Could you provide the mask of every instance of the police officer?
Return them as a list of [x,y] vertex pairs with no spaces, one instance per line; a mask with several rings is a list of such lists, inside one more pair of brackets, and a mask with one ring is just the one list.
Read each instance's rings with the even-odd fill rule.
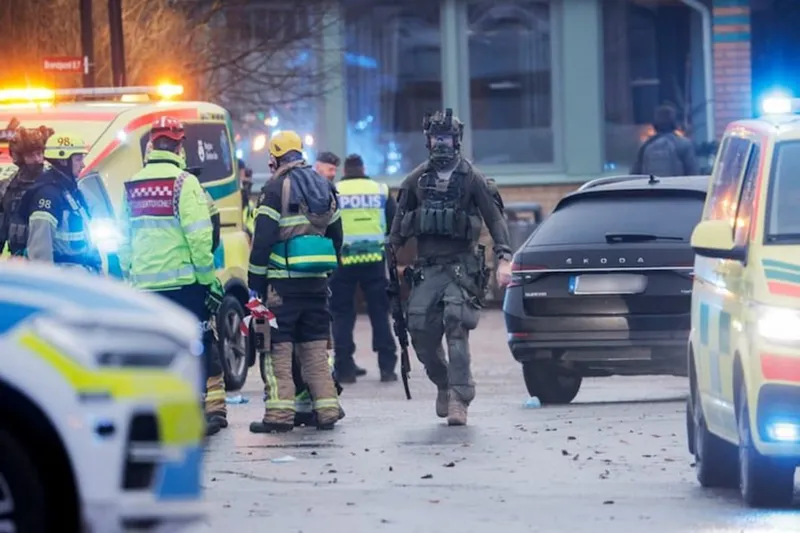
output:
[[72,133],[60,132],[51,135],[45,144],[44,157],[51,166],[34,182],[24,196],[16,212],[12,214],[12,226],[23,227],[27,224],[27,238],[23,244],[12,235],[8,243],[12,255],[24,255],[30,260],[83,267],[94,272],[102,271],[102,261],[98,252],[91,242],[89,207],[77,184],[77,179],[84,166],[84,157],[87,152],[83,139]]
[[328,274],[337,267],[342,240],[342,227],[338,209],[335,188],[304,162],[302,140],[295,131],[283,131],[274,136],[269,142],[271,177],[264,186],[259,197],[249,269],[248,282],[250,289],[261,297],[276,317],[277,329],[271,331],[271,351],[264,359],[265,389],[265,411],[262,421],[251,423],[250,430],[256,433],[291,431],[294,427],[296,390],[292,372],[293,348],[299,363],[303,379],[310,390],[318,429],[332,429],[340,417],[338,397],[328,361],[327,347],[330,319],[328,308]]
[[[467,408],[476,394],[470,368],[469,333],[478,325],[481,302],[488,281],[475,248],[485,222],[494,241],[498,286],[506,286],[510,280],[511,251],[507,226],[497,202],[496,196],[486,178],[460,154],[463,125],[448,109],[425,117],[422,123],[430,158],[411,172],[402,183],[398,197],[398,210],[391,227],[390,244],[396,248],[402,246],[410,237],[416,237],[418,257],[414,267],[413,284],[408,303],[407,325],[415,351],[425,367],[429,379],[437,386],[436,413],[451,425],[465,425],[467,418]],[[440,346],[445,336],[449,362]]]
[[6,244],[13,238],[15,249],[19,252],[24,251],[27,244],[27,219],[20,220],[12,224],[11,217],[17,211],[25,193],[42,173],[44,169],[44,150],[47,139],[53,134],[53,130],[44,126],[32,129],[18,127],[19,122],[13,119],[10,128],[15,128],[14,134],[9,143],[9,150],[13,162],[18,168],[16,174],[9,179],[0,181],[0,252],[4,249]]
[[332,152],[327,151],[325,152],[321,152],[318,156],[315,163],[314,168],[320,175],[330,181],[334,181],[339,166],[341,162],[340,158]]
[[344,233],[344,243],[342,249],[342,266],[333,275],[330,282],[336,376],[341,383],[352,383],[356,381],[356,367],[353,356],[356,348],[352,337],[356,319],[355,299],[356,287],[360,285],[366,301],[373,334],[373,350],[377,352],[381,382],[397,381],[395,370],[397,359],[396,348],[389,321],[390,304],[386,290],[387,282],[384,246],[389,224],[394,218],[396,205],[387,185],[373,180],[366,176],[363,160],[360,156],[354,154],[347,157],[344,164],[344,175],[337,185]]
[[208,436],[227,426],[224,385],[221,365],[216,349],[213,332],[208,324],[209,312],[207,300],[211,291],[218,295],[222,292],[215,274],[212,250],[214,237],[208,198],[196,177],[185,170],[186,164],[181,155],[185,138],[184,127],[178,119],[162,116],[153,123],[150,134],[152,149],[147,156],[145,167],[127,181],[123,198],[122,221],[124,241],[119,251],[120,262],[125,278],[138,288],[156,293],[185,308],[196,316],[203,327],[204,360],[207,379],[204,398]]

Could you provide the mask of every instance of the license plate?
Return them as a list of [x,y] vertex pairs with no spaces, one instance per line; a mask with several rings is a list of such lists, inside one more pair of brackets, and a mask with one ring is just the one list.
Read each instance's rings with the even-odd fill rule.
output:
[[627,294],[638,294],[645,291],[647,283],[647,279],[644,275],[628,274],[588,274],[578,276],[571,278],[570,289],[571,293],[577,295],[604,295]]

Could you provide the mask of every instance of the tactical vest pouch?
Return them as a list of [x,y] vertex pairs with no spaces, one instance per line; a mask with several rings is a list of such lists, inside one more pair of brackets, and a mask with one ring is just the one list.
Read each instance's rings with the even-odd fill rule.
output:
[[418,212],[417,210],[413,210],[404,214],[400,224],[400,236],[404,238],[409,238],[415,236],[417,232],[417,228],[416,224]]
[[288,241],[277,243],[273,249],[270,259],[270,263],[273,267],[285,270],[303,273],[329,273],[338,266],[336,252],[332,240],[321,235],[303,235],[292,238]]

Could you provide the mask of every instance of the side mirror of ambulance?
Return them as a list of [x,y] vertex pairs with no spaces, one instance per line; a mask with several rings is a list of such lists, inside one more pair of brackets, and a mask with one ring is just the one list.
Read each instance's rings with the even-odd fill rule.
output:
[[734,241],[734,232],[733,227],[728,221],[722,220],[707,220],[699,223],[695,228],[691,237],[691,245],[697,255],[711,258],[744,261],[746,254],[745,248],[741,247],[737,247]]

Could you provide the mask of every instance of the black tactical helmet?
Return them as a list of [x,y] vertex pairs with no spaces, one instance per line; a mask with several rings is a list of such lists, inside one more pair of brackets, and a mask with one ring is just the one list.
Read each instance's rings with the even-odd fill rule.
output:
[[456,151],[460,148],[463,135],[464,125],[457,117],[453,116],[453,112],[452,108],[447,108],[444,112],[438,111],[432,114],[426,113],[423,119],[423,130],[426,137],[426,148],[430,149],[430,138],[433,136],[453,136]]

